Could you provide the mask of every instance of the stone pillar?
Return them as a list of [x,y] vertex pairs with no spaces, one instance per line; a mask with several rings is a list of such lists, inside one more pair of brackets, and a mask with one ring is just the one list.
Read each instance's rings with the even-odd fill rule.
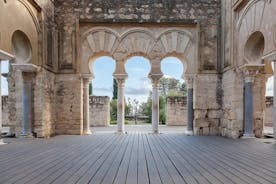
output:
[[124,98],[125,78],[116,78],[118,88],[117,93],[118,93],[117,106],[117,129],[118,133],[125,133],[125,109]]
[[87,78],[83,78],[83,134],[87,135],[91,134],[90,127],[89,109],[89,83],[90,83],[92,79],[88,77]]
[[194,117],[193,100],[193,76],[186,76],[185,79],[187,86],[187,93],[188,91],[187,96],[187,125],[186,134],[189,135],[193,135],[193,123]]
[[159,133],[159,90],[159,81],[163,75],[161,74],[150,74],[150,76],[149,76],[152,82],[152,123],[153,133]]
[[254,114],[253,107],[254,109],[253,103],[254,99],[253,98],[253,94],[254,80],[257,75],[263,70],[264,66],[265,65],[251,65],[247,64],[241,67],[243,71],[245,84],[244,98],[244,131],[243,138],[253,138],[255,137],[254,130]]
[[23,74],[23,85],[22,104],[22,128],[21,135],[24,136],[28,136],[32,137],[33,127],[33,105],[32,101],[33,97],[33,91],[32,86],[33,88],[32,81],[33,77],[32,74]]
[[273,127],[274,139],[276,139],[276,60],[273,62],[274,66],[274,87],[273,91],[274,95],[273,100]]
[[245,116],[244,131],[243,137],[247,138],[254,137],[255,137],[254,133],[253,132],[254,121],[253,114],[253,87],[254,77],[252,76],[246,76],[245,79],[245,97],[244,101],[245,105],[244,104],[245,110],[244,108],[245,114],[244,112]]

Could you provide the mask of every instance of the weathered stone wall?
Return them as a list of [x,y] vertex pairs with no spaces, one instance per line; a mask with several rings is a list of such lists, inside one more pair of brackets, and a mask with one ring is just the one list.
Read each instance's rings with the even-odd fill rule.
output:
[[82,90],[83,86],[81,76],[74,74],[68,75],[70,74],[60,74],[56,76],[56,106],[55,110],[57,114],[56,127],[55,125],[56,134],[74,134],[78,135],[83,133],[83,95]]
[[240,71],[229,70],[224,73],[222,82],[223,84],[223,104],[222,108],[223,116],[221,120],[220,128],[220,132],[222,136],[230,137],[233,138],[237,138],[241,136],[243,132],[244,112],[243,100],[243,96],[244,80],[242,79],[242,75]]
[[[270,60],[269,55],[275,51],[276,45],[276,28],[276,21],[271,18],[275,16],[276,1],[270,1],[261,0],[251,1],[234,1],[222,0],[221,7],[222,22],[221,33],[221,42],[222,68],[223,78],[222,82],[223,90],[223,100],[222,107],[223,115],[220,126],[220,135],[233,138],[237,138],[243,135],[244,127],[244,89],[245,77],[240,69],[241,66],[245,64],[265,64],[264,71],[259,71],[259,73],[263,73],[268,76],[271,75],[272,71],[270,64],[262,59],[254,58],[255,56],[248,57],[245,52],[248,39],[254,32],[259,31],[264,37],[265,41],[263,55],[261,58],[266,58],[266,60]],[[259,74],[255,76],[253,90],[254,118],[254,132],[257,137],[262,137],[263,127],[266,122],[267,115],[264,116],[266,110],[265,107],[265,87],[266,77]],[[267,40],[272,40],[268,42]]]
[[90,120],[90,126],[95,127],[93,126],[98,126],[105,127],[109,126],[110,120],[110,98],[106,96],[90,96],[89,100],[90,108],[89,106]]
[[221,94],[218,94],[218,91],[220,91],[220,80],[216,74],[200,74],[195,77],[194,88],[194,134],[199,135],[219,135],[219,130],[220,120],[222,116],[221,107]]
[[217,68],[217,55],[218,31],[220,12],[220,0],[214,0],[207,1],[203,0],[172,0],[168,1],[156,0],[131,1],[127,0],[120,0],[116,1],[110,0],[100,1],[96,0],[88,1],[59,0],[55,1],[56,9],[56,21],[58,25],[58,29],[62,33],[59,38],[60,40],[60,48],[59,69],[62,71],[72,71],[78,67],[76,63],[78,49],[76,44],[78,41],[78,37],[77,37],[79,22],[86,24],[93,23],[136,23],[156,23],[162,25],[167,25],[172,23],[177,24],[198,24],[200,37],[199,50],[200,58],[199,62],[202,70],[213,70]]
[[34,90],[34,132],[36,133],[37,137],[49,137],[55,134],[56,115],[60,112],[56,110],[55,97],[56,93],[55,80],[55,74],[44,69],[40,69],[42,70],[38,72],[36,76]]
[[186,126],[187,124],[187,97],[183,96],[184,97],[167,97],[166,100],[166,125],[171,126]]

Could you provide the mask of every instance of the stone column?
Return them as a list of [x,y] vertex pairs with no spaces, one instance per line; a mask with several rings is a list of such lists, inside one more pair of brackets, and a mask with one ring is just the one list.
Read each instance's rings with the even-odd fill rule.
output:
[[245,105],[244,104],[245,110],[244,108],[245,113],[245,117],[244,132],[243,137],[246,138],[255,137],[254,133],[253,132],[254,121],[253,110],[253,88],[254,76],[246,76],[245,79],[245,97],[244,101]]
[[263,64],[257,65],[253,65],[247,64],[241,67],[243,71],[245,84],[244,85],[245,89],[244,94],[244,131],[243,138],[253,138],[255,137],[254,132],[254,114],[253,107],[254,109],[253,103],[254,99],[253,98],[253,94],[254,80],[257,75],[263,71],[264,67],[264,65]]
[[33,119],[33,105],[32,101],[33,97],[32,98],[33,93],[32,84],[32,80],[33,78],[31,74],[23,74],[23,85],[22,104],[22,128],[21,135],[24,136],[32,137],[33,135],[32,136],[33,129],[32,131],[33,125],[32,127]]
[[274,139],[276,139],[276,60],[273,62],[274,66],[274,87],[273,91],[274,95],[273,100],[273,127]]
[[162,76],[162,74],[152,74],[151,73],[150,78],[152,82],[152,123],[153,133],[159,133],[159,90],[159,81]]
[[187,86],[187,125],[186,134],[189,135],[193,135],[193,123],[194,117],[193,100],[193,76],[186,76],[185,79]]
[[125,133],[125,109],[124,98],[125,82],[125,78],[116,78],[118,88],[117,93],[118,93],[117,106],[117,129],[118,133]]
[[89,83],[90,83],[92,79],[87,77],[88,78],[83,78],[83,134],[87,135],[91,134],[90,127],[89,109]]

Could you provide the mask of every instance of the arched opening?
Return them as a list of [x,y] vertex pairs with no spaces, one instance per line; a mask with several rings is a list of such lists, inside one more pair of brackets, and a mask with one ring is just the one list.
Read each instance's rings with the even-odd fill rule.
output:
[[[149,71],[150,73],[151,68],[149,60],[141,56],[134,56],[127,60],[125,64],[125,69],[128,75],[125,85],[125,96],[126,124],[135,125],[150,125],[151,121],[151,82],[148,77]],[[151,130],[151,126],[148,126],[148,129]]]
[[9,69],[9,62],[8,60],[4,60],[0,62],[1,66],[1,89],[2,107],[2,126],[3,124],[2,130],[2,134],[6,136],[11,136],[12,134],[10,130],[9,112],[8,102],[9,92],[9,87],[7,77],[8,77]]
[[111,57],[103,56],[98,58],[92,63],[93,67],[93,73],[95,78],[90,82],[89,89],[89,100],[90,126],[95,127],[106,127],[116,124],[117,116],[117,104],[116,89],[114,89],[116,82],[112,75],[115,70],[115,61]]
[[29,40],[25,33],[18,30],[13,33],[12,40],[12,49],[15,57],[15,61],[14,61],[16,65],[11,64],[11,70],[8,76],[8,81],[11,83],[9,91],[10,91],[9,96],[14,99],[14,98],[18,101],[22,102],[21,107],[13,101],[11,101],[11,109],[14,108],[16,109],[14,116],[11,122],[16,134],[18,135],[25,136],[29,137],[36,136],[34,129],[34,89],[35,81],[36,69],[33,65],[29,65],[32,63],[32,48]]
[[[265,98],[265,102],[264,119],[264,136],[267,137],[273,137],[274,132],[273,125],[273,115],[274,93],[274,76],[271,76],[267,78],[266,87]],[[268,61],[267,66],[270,66],[274,73],[274,67],[273,63],[269,62]]]
[[[161,70],[164,75],[160,80],[159,84],[160,92],[160,119],[162,124],[166,124],[167,126],[187,126],[187,110],[186,106],[187,102],[187,89],[186,84],[183,79],[183,74],[184,70],[183,63],[176,57],[167,57],[162,60],[161,65]],[[183,127],[181,128],[183,131]]]

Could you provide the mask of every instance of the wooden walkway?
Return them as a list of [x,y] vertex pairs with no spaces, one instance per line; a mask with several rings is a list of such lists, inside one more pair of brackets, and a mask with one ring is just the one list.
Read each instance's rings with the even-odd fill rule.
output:
[[96,134],[89,136],[59,136],[46,140],[29,140],[17,141],[0,147],[0,184],[8,184],[13,183],[24,184],[84,184],[88,183],[95,184],[148,184],[180,184],[184,183],[191,184],[219,184],[223,183],[228,184],[253,184],[257,183],[262,184],[267,184],[276,183],[276,143],[266,144],[257,139],[243,140],[234,140],[217,137],[190,137],[179,134],[165,134],[155,135],[143,133],[131,133],[126,135],[110,134]]

